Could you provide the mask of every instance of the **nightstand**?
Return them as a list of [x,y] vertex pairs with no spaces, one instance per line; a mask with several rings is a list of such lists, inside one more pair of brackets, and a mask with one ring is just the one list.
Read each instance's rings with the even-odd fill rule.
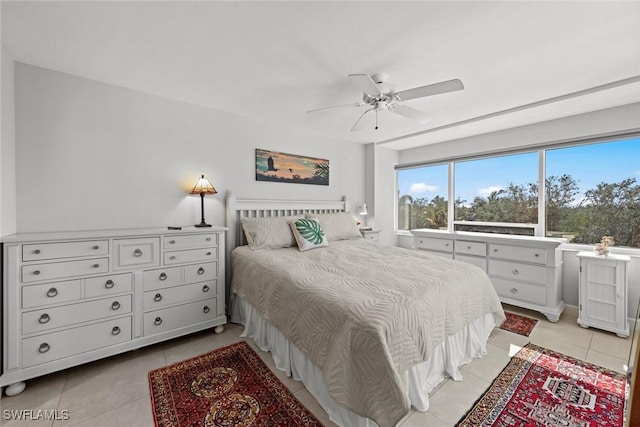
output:
[[579,297],[579,314],[578,321],[579,325],[586,328],[590,326],[610,331],[624,338],[629,336],[629,327],[627,317],[627,271],[630,257],[625,255],[617,255],[599,256],[592,252],[583,251],[577,254],[580,264]]
[[379,236],[380,230],[378,229],[374,229],[370,230],[360,229],[360,232],[365,239],[371,241],[375,242],[379,242]]

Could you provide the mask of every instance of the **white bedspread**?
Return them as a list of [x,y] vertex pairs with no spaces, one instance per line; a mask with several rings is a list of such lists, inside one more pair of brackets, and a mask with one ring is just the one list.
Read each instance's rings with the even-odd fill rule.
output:
[[330,247],[300,252],[295,247],[264,251],[252,251],[245,247],[236,248],[232,254],[233,277],[232,290],[252,305],[265,320],[276,327],[321,369],[335,401],[361,415],[372,419],[382,426],[392,426],[408,412],[410,405],[403,373],[409,368],[428,359],[435,347],[482,315],[491,312],[499,325],[504,319],[504,313],[491,283],[483,271],[471,265],[443,259],[424,252],[392,247],[381,247],[360,239],[330,243]]

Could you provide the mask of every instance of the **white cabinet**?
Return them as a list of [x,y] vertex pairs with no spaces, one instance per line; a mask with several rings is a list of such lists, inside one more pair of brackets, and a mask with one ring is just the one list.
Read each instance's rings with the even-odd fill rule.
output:
[[425,230],[410,230],[414,235],[414,245],[416,249],[425,250],[439,256],[472,264],[487,272],[502,302],[542,312],[552,323],[558,321],[565,305],[562,299],[562,256],[559,248],[565,239],[554,239],[525,236],[501,235],[484,233],[458,232],[450,233],[445,231],[423,229]]
[[379,242],[379,236],[380,230],[376,229],[360,229],[360,232],[364,239],[375,242]]
[[205,230],[193,228],[178,230],[154,229],[107,230],[59,233],[33,233],[9,236],[3,239],[3,365],[0,386],[10,385],[7,394],[21,392],[25,380],[91,361],[214,326],[216,332],[222,332],[226,320],[224,302],[225,228],[213,227]]
[[583,327],[593,327],[616,333],[620,337],[629,337],[629,326],[627,316],[627,288],[628,284],[627,271],[630,257],[625,255],[613,255],[601,256],[594,253],[584,251],[577,254],[580,264],[579,289],[579,312],[578,323]]

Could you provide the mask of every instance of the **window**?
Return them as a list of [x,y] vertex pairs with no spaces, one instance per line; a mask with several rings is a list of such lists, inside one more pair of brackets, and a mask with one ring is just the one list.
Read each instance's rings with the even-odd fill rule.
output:
[[[486,158],[455,163],[455,223],[454,230],[492,232],[511,234],[533,234],[538,221],[538,152],[532,152],[514,155]],[[521,228],[520,224],[529,225]]]
[[599,242],[603,236],[612,236],[618,246],[640,247],[640,185],[637,180],[640,175],[640,138],[548,150],[546,156],[546,236],[563,237],[572,243],[594,244]]
[[[613,236],[617,246],[640,248],[640,137],[544,149],[536,151],[464,160],[451,161],[446,164],[431,165],[397,170],[398,198],[398,230],[408,230],[416,228],[431,228],[464,231],[530,235],[566,238],[570,243],[597,244],[603,236]],[[448,182],[454,182],[454,200],[448,200]],[[544,179],[545,194],[539,195],[540,179]],[[453,210],[453,223],[449,224],[447,219],[449,210]],[[544,169],[538,159],[544,159]]]
[[398,202],[398,230],[406,230],[420,228],[447,229],[448,223],[448,166],[444,164],[410,169],[399,170],[397,174]]

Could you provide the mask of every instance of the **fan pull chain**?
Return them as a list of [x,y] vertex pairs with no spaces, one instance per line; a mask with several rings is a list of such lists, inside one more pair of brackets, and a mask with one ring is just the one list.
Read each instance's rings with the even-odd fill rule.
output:
[[375,121],[376,120],[375,130],[378,130],[378,110],[376,107],[375,111],[376,117]]

